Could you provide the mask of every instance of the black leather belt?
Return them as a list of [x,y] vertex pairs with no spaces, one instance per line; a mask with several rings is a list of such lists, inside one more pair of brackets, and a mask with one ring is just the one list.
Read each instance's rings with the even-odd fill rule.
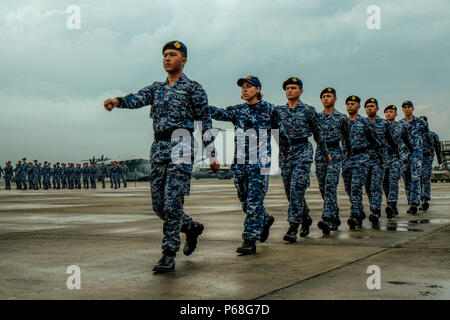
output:
[[333,148],[340,147],[340,141],[338,140],[334,140],[336,141],[332,141],[326,142],[327,148]]
[[301,144],[306,143],[308,142],[308,138],[306,137],[302,137],[304,138],[295,138],[291,139],[291,144],[295,145],[296,144]]
[[175,129],[159,132],[155,132],[154,135],[154,140],[156,141],[167,140],[171,140],[173,132],[178,129],[183,129],[189,131],[192,136],[193,129],[181,128],[173,128]]
[[354,148],[356,149],[352,149],[352,156],[359,154],[365,153],[369,150],[366,148]]

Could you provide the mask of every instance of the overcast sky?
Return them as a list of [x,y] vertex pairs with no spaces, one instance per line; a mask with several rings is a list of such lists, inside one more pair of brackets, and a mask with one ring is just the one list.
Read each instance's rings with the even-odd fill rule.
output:
[[[378,98],[382,110],[388,104],[399,104],[407,98],[415,103],[417,115],[427,115],[432,129],[444,140],[450,140],[449,118],[450,82],[450,1],[382,1],[216,0],[123,1],[120,5],[114,1],[35,1],[2,1],[0,12],[0,162],[22,158],[45,160],[77,161],[102,154],[120,160],[135,157],[148,158],[152,135],[149,107],[136,110],[114,110],[110,113],[104,110],[103,101],[107,98],[135,92],[156,80],[161,81],[166,78],[162,65],[161,46],[169,40],[181,40],[188,48],[188,60],[185,70],[186,76],[203,84],[212,105],[225,106],[241,103],[237,78],[251,74],[260,77],[265,100],[277,104],[285,104],[285,97],[280,85],[287,77],[296,76],[304,81],[303,101],[321,110],[319,94],[326,85],[336,88],[338,97],[337,108],[344,113],[345,98],[354,93],[364,100],[371,96]],[[366,25],[369,15],[366,10],[369,5],[378,5],[381,10],[381,30],[369,30]],[[81,30],[69,30],[66,23],[71,14],[65,11],[72,4],[81,8]]]

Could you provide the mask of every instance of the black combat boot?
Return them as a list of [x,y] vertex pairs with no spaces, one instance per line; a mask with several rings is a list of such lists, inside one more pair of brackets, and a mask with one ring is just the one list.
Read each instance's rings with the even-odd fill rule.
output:
[[247,255],[256,253],[256,241],[254,240],[244,239],[242,246],[237,248],[236,252],[239,253],[241,253],[243,255]]
[[175,260],[176,253],[172,251],[166,250],[164,250],[161,258],[155,266],[154,265],[153,271],[156,273],[164,273],[172,271],[175,269]]
[[386,216],[389,220],[390,219],[394,217],[394,211],[395,203],[388,203],[388,205],[385,210],[386,214]]
[[302,218],[304,219],[304,223],[303,221],[300,233],[300,237],[305,237],[309,235],[309,228],[313,222],[311,218],[309,216],[306,218]]
[[416,215],[417,213],[417,206],[412,205],[412,207],[411,205],[408,213],[413,214],[411,215]]
[[183,249],[183,253],[187,256],[188,256],[193,253],[196,248],[197,244],[197,239],[199,235],[203,232],[204,228],[203,224],[196,222],[191,222],[187,227],[185,231],[183,230],[186,234],[186,241],[185,245]]
[[330,235],[331,227],[331,222],[325,219],[323,221],[319,221],[318,226],[319,229],[321,229],[324,235]]
[[395,217],[399,215],[398,209],[396,203],[395,204],[394,202],[392,207],[394,212],[393,213],[393,217]]
[[273,216],[269,216],[268,220],[265,224],[262,232],[260,236],[260,242],[264,242],[268,239],[270,228],[274,222],[274,220],[275,220]]
[[379,223],[379,219],[381,215],[381,211],[377,209],[378,210],[373,210],[371,214],[369,216],[369,221],[373,223],[372,224],[373,226],[377,226]]
[[357,220],[356,216],[351,215],[347,222],[347,223],[349,226],[350,230],[354,230],[356,229],[357,221]]
[[420,208],[419,209],[419,210],[426,211],[428,210],[429,206],[428,200],[426,199],[424,199],[422,204]]
[[298,223],[294,223],[290,222],[290,226],[286,234],[283,239],[285,241],[292,243],[296,242],[299,225]]

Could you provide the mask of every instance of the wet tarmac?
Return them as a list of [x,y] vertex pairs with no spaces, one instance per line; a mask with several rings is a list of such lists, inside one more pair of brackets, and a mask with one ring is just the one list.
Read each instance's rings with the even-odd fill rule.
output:
[[[179,252],[176,259],[176,271],[168,274],[153,274],[151,269],[161,256],[162,222],[152,210],[148,183],[129,184],[128,189],[21,191],[17,190],[7,191],[0,184],[0,299],[450,299],[450,184],[438,183],[432,185],[432,198],[430,209],[415,216],[406,214],[407,207],[403,187],[400,191],[399,217],[387,220],[384,213],[379,226],[373,229],[367,218],[362,228],[351,232],[346,224],[349,213],[349,203],[341,181],[338,195],[342,224],[339,231],[323,236],[317,226],[321,213],[322,201],[314,177],[306,196],[314,220],[309,237],[298,239],[297,243],[288,244],[281,239],[288,228],[286,214],[288,206],[281,180],[272,177],[265,207],[276,219],[266,243],[257,243],[257,255],[239,256],[234,251],[240,245],[244,218],[232,180],[192,180],[191,195],[186,199],[185,212],[205,225],[205,232],[200,236],[197,250],[188,257]],[[66,272],[70,265],[79,265],[81,272],[81,289],[69,290],[66,283],[69,276]],[[367,279],[372,275],[367,273],[367,268],[372,265],[379,266],[381,273],[381,289],[368,290]],[[366,214],[368,210],[367,197],[364,197]]]

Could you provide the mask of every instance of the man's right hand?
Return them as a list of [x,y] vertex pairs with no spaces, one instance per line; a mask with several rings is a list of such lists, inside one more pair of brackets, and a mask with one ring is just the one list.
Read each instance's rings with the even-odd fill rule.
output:
[[120,103],[119,99],[118,98],[114,98],[112,99],[108,99],[104,101],[104,106],[107,111],[111,111],[114,107],[118,107]]

